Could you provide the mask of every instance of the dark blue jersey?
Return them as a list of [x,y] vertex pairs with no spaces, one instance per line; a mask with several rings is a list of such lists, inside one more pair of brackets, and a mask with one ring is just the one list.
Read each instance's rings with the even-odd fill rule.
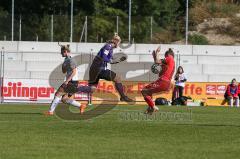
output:
[[103,60],[102,64],[101,65],[101,69],[106,69],[107,67],[107,63],[109,63],[111,61],[113,52],[113,47],[111,43],[108,43],[104,45],[100,50],[97,55],[98,56],[102,58]]

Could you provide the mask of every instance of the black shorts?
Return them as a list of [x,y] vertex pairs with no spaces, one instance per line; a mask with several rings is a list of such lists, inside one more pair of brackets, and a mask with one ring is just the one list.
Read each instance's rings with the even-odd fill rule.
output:
[[96,75],[92,74],[89,79],[89,84],[91,85],[98,84],[98,83],[100,79],[104,79],[108,81],[113,81],[115,79],[116,75],[116,73],[108,69],[104,70],[99,71],[99,73],[94,74]]
[[115,79],[116,75],[116,73],[108,69],[105,70],[101,69],[103,62],[104,62],[102,58],[98,56],[95,56],[95,57],[90,67],[89,74],[89,84],[93,85],[98,84],[98,83],[100,79],[104,79],[108,81],[113,81]]
[[66,87],[63,83],[60,87],[62,87],[64,91],[64,92],[69,93],[76,93],[77,91],[78,85],[78,81],[69,81]]
[[70,81],[67,85],[63,84],[59,87],[56,93],[57,94],[60,96],[69,95],[70,95],[70,96],[78,91],[78,81]]

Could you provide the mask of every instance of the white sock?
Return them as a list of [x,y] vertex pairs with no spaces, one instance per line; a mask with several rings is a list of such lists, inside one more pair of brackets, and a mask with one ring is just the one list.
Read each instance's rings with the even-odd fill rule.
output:
[[229,103],[230,107],[233,107],[233,99],[229,99]]
[[66,103],[74,106],[79,108],[81,105],[81,103],[76,101],[72,99],[68,99],[67,98]]
[[58,104],[61,100],[62,99],[56,96],[52,102],[50,107],[49,112],[54,112]]
[[239,99],[238,98],[234,101],[236,101],[236,106],[239,107]]
[[156,106],[152,107],[156,110],[158,110],[160,109]]

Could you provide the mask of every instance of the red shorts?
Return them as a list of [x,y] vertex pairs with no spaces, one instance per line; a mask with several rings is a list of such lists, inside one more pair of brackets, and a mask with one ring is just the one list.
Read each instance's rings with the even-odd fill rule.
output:
[[148,90],[150,90],[148,91],[152,94],[157,93],[162,93],[170,90],[171,82],[172,81],[167,81],[160,79],[156,81],[151,83],[143,88]]

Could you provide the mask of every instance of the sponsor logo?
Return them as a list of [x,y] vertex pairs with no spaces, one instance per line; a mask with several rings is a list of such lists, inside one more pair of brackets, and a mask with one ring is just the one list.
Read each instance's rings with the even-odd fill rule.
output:
[[206,94],[209,95],[215,95],[216,93],[216,85],[206,85]]
[[224,94],[226,90],[227,86],[225,85],[218,85],[217,88],[217,94]]
[[7,86],[3,86],[2,89],[2,93],[3,97],[11,98],[15,98],[14,97],[27,99],[31,101],[35,101],[39,99],[37,98],[48,98],[48,100],[53,92],[54,94],[54,88],[52,87],[38,87],[32,86],[34,87],[24,86],[23,87],[22,82],[8,82]]

